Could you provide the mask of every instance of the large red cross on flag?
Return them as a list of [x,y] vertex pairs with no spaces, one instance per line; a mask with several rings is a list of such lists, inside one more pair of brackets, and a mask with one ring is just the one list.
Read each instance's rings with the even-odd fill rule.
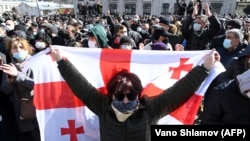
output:
[[[185,51],[181,52],[175,51],[171,52],[165,51],[118,50],[106,49],[100,49],[78,48],[54,46],[56,48],[60,49],[63,55],[74,64],[79,71],[84,75],[91,84],[102,92],[106,92],[105,86],[112,75],[117,72],[123,69],[126,69],[138,75],[142,82],[144,88],[143,93],[152,96],[159,94],[163,90],[171,86],[177,81],[188,73],[193,67],[202,63],[204,55],[210,52],[208,51]],[[76,97],[74,95],[60,74],[57,68],[57,63],[48,55],[49,49],[48,49],[35,55],[27,61],[24,69],[24,73],[30,67],[34,73],[35,88],[34,86],[34,101],[37,111],[37,117],[40,129],[42,141],[99,141],[99,121],[97,116],[91,111]],[[209,75],[192,97],[184,104],[172,113],[159,120],[159,124],[180,124],[184,125],[193,123],[196,114],[204,93],[208,86],[217,74],[224,71],[224,67],[218,62],[211,71]]]

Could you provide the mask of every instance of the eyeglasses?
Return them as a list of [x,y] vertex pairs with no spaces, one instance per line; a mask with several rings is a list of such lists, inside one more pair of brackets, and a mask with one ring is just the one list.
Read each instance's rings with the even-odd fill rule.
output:
[[114,93],[115,98],[119,101],[122,101],[126,96],[129,101],[134,101],[137,97],[138,94],[136,93],[129,93],[125,94],[122,92],[117,92],[119,93]]

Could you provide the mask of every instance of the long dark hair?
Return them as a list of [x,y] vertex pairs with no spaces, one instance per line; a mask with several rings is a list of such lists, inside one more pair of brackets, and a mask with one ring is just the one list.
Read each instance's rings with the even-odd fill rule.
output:
[[139,98],[140,98],[143,87],[142,86],[141,81],[137,75],[133,73],[129,72],[126,70],[122,70],[114,75],[108,83],[107,86],[108,95],[112,98],[113,94],[119,92],[121,92],[125,93],[129,90],[130,92],[137,93]]

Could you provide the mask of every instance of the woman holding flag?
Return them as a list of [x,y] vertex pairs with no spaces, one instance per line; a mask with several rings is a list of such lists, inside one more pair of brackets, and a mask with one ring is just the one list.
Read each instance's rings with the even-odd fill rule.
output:
[[69,60],[64,60],[60,51],[51,47],[51,54],[57,62],[59,71],[75,95],[92,111],[99,117],[100,125],[100,135],[101,141],[119,140],[128,141],[150,141],[151,139],[150,134],[151,130],[150,126],[157,123],[160,118],[170,113],[186,102],[194,93],[199,87],[208,75],[215,62],[220,60],[219,54],[214,50],[205,56],[203,65],[194,67],[190,72],[171,87],[165,90],[157,96],[149,97],[145,95],[142,96],[143,87],[140,78],[135,74],[124,70],[115,74],[109,81],[106,87],[108,92],[107,95],[100,92],[88,82],[88,81],[76,68]]

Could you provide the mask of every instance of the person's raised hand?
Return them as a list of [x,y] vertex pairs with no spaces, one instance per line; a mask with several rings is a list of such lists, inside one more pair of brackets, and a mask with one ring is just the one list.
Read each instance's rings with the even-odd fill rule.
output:
[[61,54],[60,50],[53,48],[55,47],[50,46],[50,51],[52,56],[57,62],[61,60],[63,58]]
[[214,49],[212,49],[211,52],[205,55],[204,60],[203,66],[208,70],[209,70],[213,67],[215,62],[218,61],[220,61],[220,56],[218,52]]

